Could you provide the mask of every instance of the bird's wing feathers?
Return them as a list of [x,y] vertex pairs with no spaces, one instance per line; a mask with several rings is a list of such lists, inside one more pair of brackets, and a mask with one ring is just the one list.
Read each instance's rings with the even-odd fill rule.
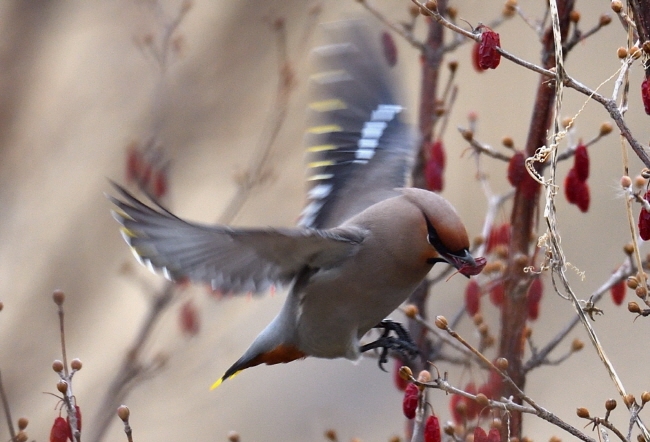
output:
[[119,185],[113,184],[122,198],[108,197],[119,208],[112,214],[123,227],[123,236],[139,260],[153,270],[161,270],[166,277],[173,280],[188,279],[212,284],[213,289],[231,293],[261,292],[273,284],[281,284],[291,281],[299,271],[306,267],[318,268],[335,266],[355,253],[365,234],[359,229],[336,229],[327,231],[311,229],[239,229],[220,225],[210,226],[186,222],[160,206],[153,208],[140,201]]
[[373,204],[394,195],[393,188],[404,186],[412,163],[416,139],[410,127],[399,119],[403,108],[397,103],[388,64],[377,48],[380,35],[375,35],[361,21],[347,21],[324,25],[326,44],[315,48],[311,54],[315,72],[311,77],[311,98],[309,106],[310,122],[306,135],[308,158],[308,187],[307,204],[301,216],[301,226],[323,228],[336,226]]

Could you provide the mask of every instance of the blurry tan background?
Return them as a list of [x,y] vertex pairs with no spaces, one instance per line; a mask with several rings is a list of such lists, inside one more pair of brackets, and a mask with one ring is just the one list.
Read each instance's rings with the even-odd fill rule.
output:
[[[183,218],[207,222],[215,221],[236,189],[233,177],[245,168],[273,99],[277,81],[277,54],[266,18],[285,17],[290,57],[295,63],[298,84],[270,163],[275,179],[255,192],[235,221],[239,225],[292,225],[303,202],[302,132],[306,97],[306,50],[314,40],[305,40],[303,25],[312,4],[293,0],[231,2],[196,0],[177,31],[184,36],[183,57],[170,65],[162,96],[156,86],[160,73],[133,43],[133,37],[160,30],[160,21],[143,0],[47,2],[17,0],[0,2],[0,299],[5,305],[0,317],[0,367],[14,416],[30,417],[29,439],[46,440],[55,415],[56,399],[41,392],[54,392],[57,377],[49,368],[60,352],[56,311],[50,293],[57,287],[66,292],[68,354],[85,362],[73,385],[84,416],[83,438],[90,440],[99,402],[144,314],[150,293],[132,278],[120,274],[122,264],[133,261],[109,213],[107,177],[123,182],[125,146],[133,140],[145,140],[155,130],[172,161],[170,206]],[[199,286],[184,293],[200,307],[201,332],[192,339],[183,338],[178,327],[178,306],[173,306],[158,326],[147,354],[164,353],[170,357],[166,369],[137,387],[128,399],[136,441],[173,440],[226,440],[229,429],[239,431],[243,441],[319,441],[327,428],[335,428],[342,440],[382,441],[402,432],[401,394],[394,388],[391,375],[378,371],[375,360],[347,361],[306,360],[288,365],[250,369],[211,393],[207,388],[240,354],[280,308],[284,293],[252,300],[245,297],[215,301]],[[503,60],[499,69],[477,75],[470,65],[468,44],[451,56],[459,60],[459,94],[445,139],[449,158],[444,195],[454,203],[473,235],[479,234],[486,201],[474,177],[474,163],[454,127],[465,122],[468,111],[479,113],[477,138],[498,148],[503,135],[511,135],[518,146],[524,145],[537,76]],[[624,207],[617,185],[622,168],[618,138],[613,134],[592,149],[591,210],[585,215],[559,198],[561,232],[569,261],[587,273],[584,283],[574,277],[577,291],[584,297],[601,284],[623,258],[621,248],[628,237]],[[559,367],[545,367],[530,375],[529,392],[539,403],[581,428],[574,407],[585,406],[602,417],[604,400],[617,394],[590,346]],[[645,370],[650,360],[646,347],[647,320],[637,320],[606,298],[602,305],[606,313],[595,325],[627,388],[638,395],[650,386]],[[567,61],[568,72],[593,88],[617,70],[616,48],[625,43],[621,27],[616,22],[577,47]],[[541,347],[572,314],[571,306],[547,290],[533,339]],[[500,28],[503,47],[536,63],[540,52],[534,33],[517,17]],[[418,55],[397,38],[410,118],[415,118],[419,77]],[[465,281],[457,277],[437,287],[430,313],[452,315],[461,305]],[[640,142],[648,143],[650,127],[637,95],[642,74],[637,62],[633,68],[629,123]],[[455,1],[461,17],[476,25],[500,14],[501,2]],[[324,0],[321,21],[364,15],[363,7],[351,0]],[[577,134],[589,140],[607,116],[600,106],[591,102],[577,121]],[[578,2],[584,30],[590,28],[610,6],[606,1]],[[376,0],[376,5],[393,19],[407,19],[408,0]],[[496,193],[508,190],[504,164],[486,161]],[[560,432],[538,420],[528,418],[526,433],[540,441]],[[564,109],[567,115],[577,112],[585,98],[567,90]],[[448,418],[447,398],[434,390],[429,399],[443,419]],[[520,5],[533,17],[540,17],[543,2],[521,1]],[[117,417],[105,440],[126,440]],[[450,379],[463,386],[471,375],[451,367]],[[156,288],[163,280],[138,267],[138,275]],[[160,2],[171,16],[180,4],[172,0]],[[628,416],[618,409],[613,419],[625,429]],[[0,438],[9,439],[5,421],[0,418]],[[632,172],[638,174],[641,164],[632,159]],[[611,82],[601,89],[611,95]],[[572,336],[585,336],[579,327]]]

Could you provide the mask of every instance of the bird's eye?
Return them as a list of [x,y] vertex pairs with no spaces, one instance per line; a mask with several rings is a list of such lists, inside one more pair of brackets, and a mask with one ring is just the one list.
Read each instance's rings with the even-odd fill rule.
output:
[[428,234],[427,235],[427,242],[439,252],[444,252],[447,250],[442,242],[439,237],[436,230],[427,217],[424,213],[423,213],[427,227]]

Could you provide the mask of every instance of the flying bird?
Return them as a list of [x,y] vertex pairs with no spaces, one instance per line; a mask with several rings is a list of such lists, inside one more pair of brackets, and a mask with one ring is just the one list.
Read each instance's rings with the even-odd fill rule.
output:
[[[467,231],[453,206],[438,194],[421,189],[405,188],[417,143],[412,129],[400,119],[403,108],[397,101],[389,64],[375,45],[382,40],[358,20],[324,25],[326,43],[313,49],[311,59],[315,72],[310,76],[311,98],[308,111],[310,124],[305,134],[308,155],[307,202],[297,228],[242,228],[186,222],[155,201],[149,206],[115,183],[119,197],[108,196],[116,207],[113,213],[136,257],[150,269],[161,271],[168,279],[209,283],[213,289],[233,293],[265,292],[271,285],[286,285],[291,288],[280,312],[239,358],[212,387],[243,370],[257,365],[283,363],[306,357],[357,359],[365,350],[382,349],[380,362],[385,361],[389,349],[412,355],[417,351],[405,330],[397,323],[384,319],[416,289],[436,262],[447,262],[467,277],[481,272],[486,260],[471,256]],[[361,338],[373,327],[385,330],[378,340],[362,345]]]

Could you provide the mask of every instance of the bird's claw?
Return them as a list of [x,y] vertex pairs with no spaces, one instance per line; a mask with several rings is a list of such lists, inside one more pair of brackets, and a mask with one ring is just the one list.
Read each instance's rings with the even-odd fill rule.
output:
[[[417,346],[406,329],[400,323],[388,320],[384,320],[374,328],[380,328],[384,330],[381,336],[376,340],[360,347],[360,352],[365,352],[374,349],[381,349],[378,364],[380,369],[385,372],[383,365],[388,362],[388,352],[392,350],[397,352],[406,359],[412,359],[420,353]],[[395,332],[396,336],[390,336],[391,331]]]

